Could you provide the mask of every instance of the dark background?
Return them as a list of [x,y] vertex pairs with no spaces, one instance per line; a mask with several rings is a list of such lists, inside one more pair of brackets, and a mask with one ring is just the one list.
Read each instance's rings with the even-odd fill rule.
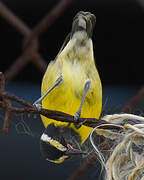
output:
[[[126,84],[144,84],[143,71],[143,63],[144,59],[143,46],[143,34],[144,30],[143,26],[144,20],[144,15],[142,6],[133,0],[116,0],[118,1],[110,0],[80,0],[78,1],[74,0],[72,5],[67,9],[64,12],[47,31],[41,34],[40,39],[40,46],[39,50],[41,54],[48,62],[53,59],[54,59],[62,44],[64,39],[71,29],[72,20],[76,13],[81,10],[85,11],[89,11],[95,14],[97,18],[96,26],[93,38],[96,61],[100,74],[103,83],[119,84],[117,83]],[[15,60],[22,52],[22,44],[23,36],[19,33],[15,31],[15,29],[0,17],[0,70],[4,72]],[[21,0],[22,1],[12,0],[3,0],[8,7],[30,27],[33,28],[46,14],[59,0],[49,0],[47,1],[43,0],[39,1],[31,0],[27,1]],[[27,81],[41,82],[42,75],[31,63],[13,80],[23,81]]]
[[[72,20],[76,13],[81,10],[85,11],[89,11],[95,14],[97,18],[96,28],[95,29],[93,38],[94,46],[94,51],[97,65],[103,84],[103,114],[110,112],[118,112],[121,108],[131,97],[135,95],[139,88],[144,84],[143,71],[144,52],[143,47],[143,35],[144,30],[143,26],[144,20],[144,12],[142,7],[139,3],[132,0],[74,0],[72,5],[67,9],[64,12],[39,38],[40,45],[39,50],[41,54],[48,62],[53,59],[54,59],[62,44],[64,39],[71,29]],[[0,131],[0,179],[9,180],[13,179],[18,180],[33,179],[37,180],[42,179],[66,179],[79,167],[83,160],[84,159],[75,159],[60,165],[56,165],[48,162],[43,159],[40,153],[39,146],[39,138],[42,133],[44,128],[39,117],[24,115],[13,116],[13,120],[10,126],[8,137],[4,135]],[[6,86],[6,90],[30,102],[34,102],[40,95],[40,85],[43,74],[32,64],[30,63],[14,78],[12,83],[10,83]],[[23,36],[19,33],[0,16],[0,71],[4,72],[22,53],[22,48]],[[23,0],[2,0],[6,5],[30,27],[33,28],[49,11],[59,0],[31,0],[27,1]],[[98,172],[100,173],[97,163],[82,179],[96,179],[99,177]],[[23,123],[23,120],[28,126],[34,135],[35,136],[28,135],[21,126],[17,132],[16,127],[19,122]],[[0,128],[2,125],[4,114],[0,111]],[[141,113],[142,109],[138,109],[137,114]]]

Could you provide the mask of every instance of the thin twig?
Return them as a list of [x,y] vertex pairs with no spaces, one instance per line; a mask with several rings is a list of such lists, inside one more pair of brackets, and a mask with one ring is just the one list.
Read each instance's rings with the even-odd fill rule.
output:
[[10,11],[11,10],[7,8],[4,4],[5,3],[0,2],[0,14],[4,19],[8,21],[8,23],[15,27],[15,29],[22,33],[23,35],[28,36],[30,33],[30,29],[25,25],[27,24],[25,24],[16,16]]
[[5,92],[3,92],[2,95],[3,98],[11,100],[16,102],[20,104],[28,107],[32,107],[33,109],[33,105],[26,101],[12,94]]
[[30,58],[29,55],[27,57],[24,53],[23,55],[16,59],[14,63],[9,67],[5,73],[6,82],[10,81],[11,79],[15,77],[18,73],[19,72],[23,69],[22,68],[26,66],[26,64],[28,64]]
[[[23,54],[18,58],[17,59],[5,73],[5,77],[7,81],[11,80],[22,68],[32,60],[33,63],[43,72],[46,70],[47,64],[45,60],[41,57],[37,51],[33,50],[33,49],[35,46],[36,41],[32,41],[29,47],[27,47]],[[1,1],[0,3],[0,14],[3,18],[7,20],[9,24],[10,24],[15,28],[21,33],[26,37],[24,38],[28,38],[29,36],[32,32],[30,28],[24,23],[15,15],[13,14],[11,10],[6,7]],[[28,49],[31,49],[32,52],[30,53],[27,52],[31,51]],[[31,45],[32,44],[32,47]]]
[[62,0],[49,12],[39,24],[35,27],[30,35],[30,36],[26,44],[26,46],[28,46],[30,42],[38,36],[39,36],[40,33],[45,31],[60,15],[67,7],[71,4],[72,0]]
[[[103,120],[99,120],[95,118],[80,118],[76,121],[75,121],[73,116],[65,113],[63,112],[56,111],[45,109],[38,109],[33,105],[31,103],[27,102],[20,98],[12,94],[8,93],[4,91],[0,91],[0,95],[2,98],[2,100],[0,100],[0,108],[1,108],[10,114],[9,112],[20,113],[25,113],[40,114],[48,118],[63,122],[78,123],[83,122],[83,124],[90,127],[94,127],[102,124],[106,124],[108,123],[107,121]],[[25,108],[17,107],[15,107],[9,104],[7,100],[15,101],[16,102],[24,106],[26,106]],[[2,89],[6,89],[3,87],[5,83],[4,82],[4,77],[2,73],[0,73],[0,77],[1,81],[0,82]],[[109,128],[116,129],[116,127],[111,125]],[[10,117],[8,117],[8,118],[9,122],[10,124]],[[104,128],[107,128],[107,126],[105,125]]]
[[129,113],[137,106],[144,100],[144,87],[142,87],[135,96],[131,98],[127,104],[122,108],[122,112]]
[[[55,111],[41,108],[40,110],[36,108],[36,107],[31,104],[32,107],[20,108],[12,106],[8,108],[12,111],[10,112],[17,113],[25,113],[40,114],[48,118],[63,122],[78,123],[83,122],[83,124],[90,127],[94,127],[101,124],[106,124],[107,122],[102,120],[102,121],[95,118],[80,118],[76,121],[75,121],[73,116],[59,111]],[[3,110],[7,109],[6,105],[2,102],[0,100],[0,108],[5,109]],[[5,95],[5,98],[8,98],[13,99],[10,95],[9,93],[7,97]],[[22,101],[24,101],[20,99],[17,101],[21,104]],[[113,127],[110,127],[115,129],[114,125]],[[18,97],[17,98],[18,100]]]
[[5,117],[2,130],[5,134],[8,134],[8,130],[10,122],[11,112],[11,103],[9,101],[5,100],[2,102],[5,104],[6,110]]
[[89,155],[87,161],[84,162],[80,167],[81,168],[78,168],[68,180],[78,180],[82,178],[83,175],[84,177],[84,173],[85,175],[90,168],[91,168],[94,163],[95,161],[96,163],[97,157],[95,153],[93,153]]
[[15,15],[1,2],[0,3],[0,14],[3,18],[7,20],[9,24],[10,24],[21,33],[24,35],[26,40],[24,42],[24,52],[13,64],[5,73],[5,77],[7,81],[11,80],[23,67],[31,61],[43,72],[46,70],[47,65],[46,61],[42,58],[38,52],[38,47],[36,50],[35,48],[38,44],[37,39],[38,35],[42,32],[56,20],[65,9],[69,6],[72,1],[73,0],[61,0],[46,16],[34,29],[33,31]]
[[[31,59],[33,63],[43,72],[46,70],[47,64],[45,60],[41,57],[37,51],[34,51],[34,53],[28,56],[26,56],[26,53],[25,53],[18,58],[17,59],[13,64],[5,73],[5,77],[7,81],[11,80]],[[29,37],[30,33],[32,32],[30,28],[24,23],[15,15],[1,2],[0,3],[0,14],[3,18],[7,20],[9,24],[10,24],[21,33],[26,37]],[[30,45],[26,50],[28,51],[28,48],[32,49],[31,44]],[[33,60],[34,58],[36,59],[35,61]]]
[[5,89],[5,78],[2,72],[0,72],[0,93],[3,93]]

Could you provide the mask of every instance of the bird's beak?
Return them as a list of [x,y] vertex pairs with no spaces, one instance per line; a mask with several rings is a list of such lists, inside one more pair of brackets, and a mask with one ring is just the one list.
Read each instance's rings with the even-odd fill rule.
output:
[[87,153],[78,149],[76,149],[71,146],[69,146],[67,152],[66,150],[65,155],[72,156],[72,155],[76,155],[87,154]]

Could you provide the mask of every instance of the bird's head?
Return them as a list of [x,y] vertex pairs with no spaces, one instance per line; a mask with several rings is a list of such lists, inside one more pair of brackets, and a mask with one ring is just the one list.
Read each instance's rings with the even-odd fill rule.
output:
[[94,27],[96,22],[96,18],[94,14],[92,14],[89,12],[88,12],[81,11],[77,13],[73,20],[72,26],[72,30],[71,35],[72,37],[74,33],[80,31],[85,31],[90,39],[92,36]]
[[49,125],[48,126],[45,130],[40,139],[40,146],[41,152],[45,159],[52,162],[57,163],[61,163],[65,160],[70,158],[71,157],[76,155],[85,154],[85,152],[81,151],[78,146],[81,141],[81,139],[79,135],[72,129],[67,127],[61,126],[55,126],[53,123]]

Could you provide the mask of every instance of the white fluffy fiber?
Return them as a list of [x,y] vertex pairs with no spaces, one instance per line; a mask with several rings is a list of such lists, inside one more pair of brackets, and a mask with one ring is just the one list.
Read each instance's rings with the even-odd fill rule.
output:
[[[107,115],[102,118],[104,120],[110,123],[108,124],[103,124],[94,128],[90,136],[90,140],[101,162],[102,166],[105,170],[105,180],[144,180],[144,117],[139,116],[131,114],[114,114],[112,115]],[[93,133],[96,132],[98,136],[99,135],[103,135],[105,137],[107,145],[111,140],[111,145],[112,145],[107,151],[107,157],[96,144],[93,139]],[[113,129],[109,128],[109,127],[113,126]]]

